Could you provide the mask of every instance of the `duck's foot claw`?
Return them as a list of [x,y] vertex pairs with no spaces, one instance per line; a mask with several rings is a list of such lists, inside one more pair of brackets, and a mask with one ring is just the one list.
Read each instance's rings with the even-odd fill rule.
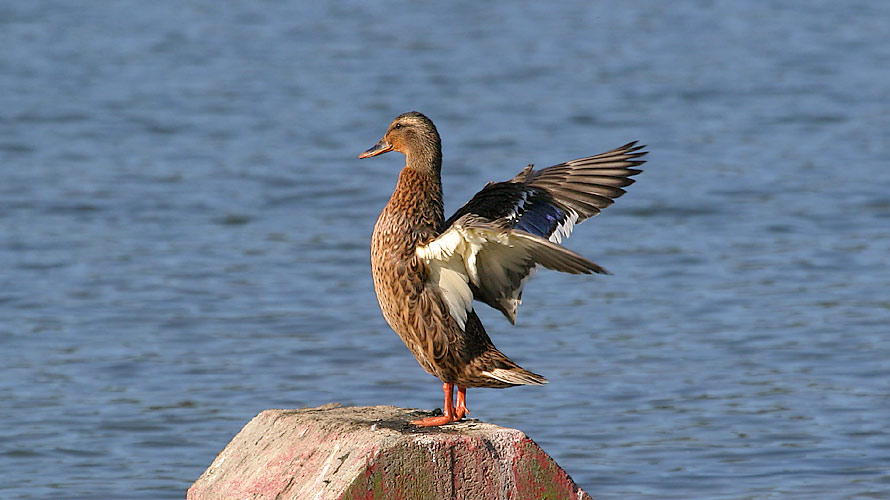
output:
[[466,415],[470,413],[470,411],[465,407],[456,407],[455,410],[455,416],[454,421],[457,421],[463,419]]
[[410,422],[413,425],[420,427],[432,427],[439,426],[454,422],[458,420],[463,417],[443,415],[444,416],[432,417],[428,417],[421,419],[414,420]]

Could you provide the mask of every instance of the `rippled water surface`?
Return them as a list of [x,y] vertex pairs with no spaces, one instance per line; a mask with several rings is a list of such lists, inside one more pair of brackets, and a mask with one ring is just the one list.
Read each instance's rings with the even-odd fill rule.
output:
[[614,272],[613,276],[578,277],[542,272],[527,288],[516,328],[488,309],[482,318],[500,348],[526,367],[551,379],[547,387],[469,391],[472,416],[528,432],[595,498],[890,498],[890,48],[886,35],[890,4],[883,2],[297,2],[5,2],[0,11],[0,498],[182,498],[186,489],[245,422],[265,408],[314,406],[330,402],[432,408],[441,405],[439,383],[423,372],[380,316],[369,276],[369,237],[376,216],[392,190],[402,158],[394,154],[360,162],[355,156],[378,140],[393,115],[417,108],[435,120],[444,139],[446,208],[452,212],[487,181],[508,179],[529,162],[544,166],[642,139],[652,151],[645,172],[616,205],[577,230],[567,245]]

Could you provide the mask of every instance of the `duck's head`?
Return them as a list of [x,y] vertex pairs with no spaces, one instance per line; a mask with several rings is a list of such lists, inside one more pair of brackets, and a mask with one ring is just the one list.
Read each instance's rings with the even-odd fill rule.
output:
[[441,151],[440,138],[435,126],[431,120],[419,112],[413,111],[399,115],[393,120],[383,137],[377,144],[360,154],[358,158],[366,158],[386,153],[392,151],[397,151],[406,155],[410,164],[413,160],[430,161],[441,161]]

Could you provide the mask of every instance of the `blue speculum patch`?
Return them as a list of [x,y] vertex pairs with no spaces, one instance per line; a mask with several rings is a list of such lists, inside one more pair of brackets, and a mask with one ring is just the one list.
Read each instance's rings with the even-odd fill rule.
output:
[[561,210],[550,204],[546,203],[538,203],[536,204],[528,205],[524,211],[520,214],[519,219],[515,227],[524,231],[546,238],[553,234],[559,223],[565,219],[565,213]]

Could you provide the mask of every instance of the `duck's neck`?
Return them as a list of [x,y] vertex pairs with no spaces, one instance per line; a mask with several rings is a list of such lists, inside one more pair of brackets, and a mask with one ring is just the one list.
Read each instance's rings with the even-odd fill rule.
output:
[[440,180],[440,176],[442,161],[441,144],[437,141],[432,141],[429,143],[423,144],[406,153],[406,167],[414,170],[420,173],[435,177]]
[[428,205],[435,208],[439,211],[443,211],[443,202],[441,178],[440,173],[438,169],[433,170],[428,168],[422,169],[414,167],[409,163],[404,167],[400,173],[398,183],[396,187],[396,192],[405,192],[410,193],[410,199],[419,205]]
[[442,187],[438,163],[434,169],[428,162],[418,166],[409,161],[400,173],[397,185],[386,211],[397,215],[400,223],[410,226],[409,233],[420,242],[425,242],[439,234],[443,230],[444,218]]

